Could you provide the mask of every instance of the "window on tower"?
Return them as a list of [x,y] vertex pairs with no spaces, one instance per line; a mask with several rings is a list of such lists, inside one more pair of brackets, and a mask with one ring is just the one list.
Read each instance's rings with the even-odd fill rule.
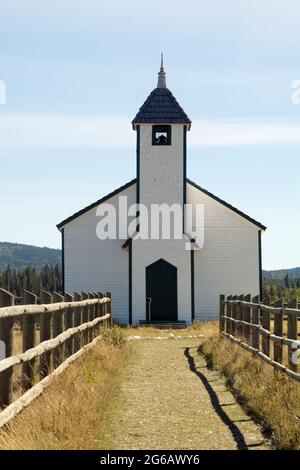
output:
[[155,145],[171,145],[171,126],[169,125],[154,125],[152,129],[152,144]]

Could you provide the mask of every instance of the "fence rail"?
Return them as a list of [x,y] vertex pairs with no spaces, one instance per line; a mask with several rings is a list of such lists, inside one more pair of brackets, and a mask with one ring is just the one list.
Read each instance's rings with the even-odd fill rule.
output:
[[[0,427],[4,425],[41,393],[51,382],[54,377],[58,375],[71,363],[96,344],[101,337],[101,326],[103,322],[111,326],[112,322],[112,302],[110,293],[78,293],[62,295],[56,292],[52,294],[42,290],[39,299],[41,303],[37,305],[38,297],[27,291],[22,294],[23,305],[16,306],[14,296],[6,290],[0,288],[0,350],[4,355],[0,361]],[[19,364],[22,368],[20,377],[16,380],[13,368]],[[22,391],[22,395],[14,400],[14,389],[17,385]],[[16,353],[17,344],[23,348]]]
[[283,298],[272,304],[269,297],[260,302],[258,296],[251,299],[251,295],[230,296],[220,295],[220,330],[221,334],[258,356],[261,359],[292,378],[300,382],[300,342],[298,339],[298,321],[300,318],[300,311],[298,308],[298,300],[296,299],[285,305]]

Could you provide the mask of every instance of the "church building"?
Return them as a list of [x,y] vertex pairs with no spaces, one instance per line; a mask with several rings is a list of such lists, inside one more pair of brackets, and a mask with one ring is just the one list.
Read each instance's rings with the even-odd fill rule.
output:
[[[119,188],[61,222],[58,227],[62,234],[64,288],[66,292],[100,292],[112,291],[113,320],[123,324],[156,323],[182,323],[189,324],[194,321],[211,320],[218,318],[219,294],[245,294],[250,293],[254,296],[262,293],[261,237],[266,227],[202,187],[187,177],[187,139],[192,123],[166,85],[166,76],[162,61],[157,86],[150,94],[131,123],[136,134],[136,177]],[[170,230],[170,236],[163,236],[160,228],[153,237],[153,222],[145,238],[145,221],[141,215],[158,207],[162,209],[160,214],[162,219],[167,216],[163,210],[169,207],[179,209],[180,237]],[[122,229],[113,237],[99,237],[99,216],[110,204],[116,215],[116,225]],[[130,218],[126,210],[132,208],[130,217],[136,221],[135,230],[128,230]],[[197,207],[202,215],[200,222],[196,217]]]

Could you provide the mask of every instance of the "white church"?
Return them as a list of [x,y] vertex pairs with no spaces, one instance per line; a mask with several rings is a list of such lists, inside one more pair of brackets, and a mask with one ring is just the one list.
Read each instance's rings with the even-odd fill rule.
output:
[[[166,76],[162,62],[157,86],[150,94],[131,123],[136,134],[136,178],[61,222],[57,227],[62,233],[63,266],[64,288],[66,292],[112,292],[114,321],[122,324],[157,323],[178,323],[189,324],[194,321],[217,319],[219,294],[262,294],[261,236],[266,227],[187,178],[187,135],[191,128],[191,121],[166,85]],[[180,238],[172,234],[167,240],[160,232],[158,237],[142,237],[143,219],[137,221],[135,233],[127,232],[128,214],[123,212],[121,201],[126,200],[128,206],[150,208],[154,205],[175,205],[182,209]],[[99,239],[96,229],[101,211],[109,203],[115,210],[117,223],[127,235]],[[185,211],[188,206],[193,208],[203,207],[203,224],[199,231],[201,240],[197,240],[197,227],[192,231],[193,221],[187,222]],[[141,215],[139,211],[134,216]]]

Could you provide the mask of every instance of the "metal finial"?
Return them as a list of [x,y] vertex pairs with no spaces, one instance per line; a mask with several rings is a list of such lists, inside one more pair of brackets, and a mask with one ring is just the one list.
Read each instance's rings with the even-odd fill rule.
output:
[[164,70],[163,59],[163,53],[161,53],[161,65],[160,70],[158,74],[158,81],[157,88],[167,88],[166,83],[166,74]]

